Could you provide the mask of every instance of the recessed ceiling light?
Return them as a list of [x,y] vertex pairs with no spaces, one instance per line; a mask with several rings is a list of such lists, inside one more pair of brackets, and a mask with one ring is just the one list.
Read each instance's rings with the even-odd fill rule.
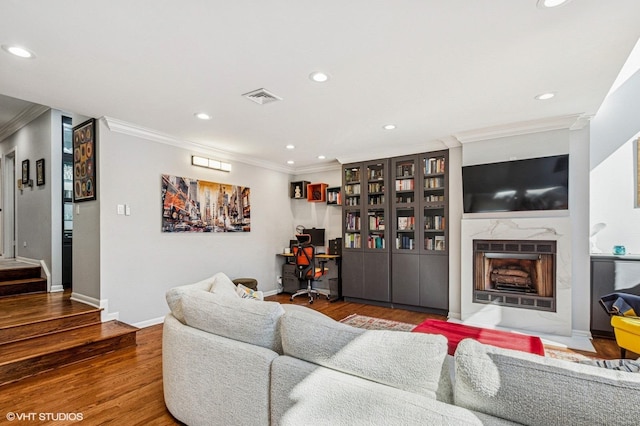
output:
[[329,75],[323,72],[321,72],[317,71],[310,74],[309,77],[312,81],[322,83],[328,81],[329,77]]
[[392,130],[396,129],[396,125],[392,124],[388,124],[383,126],[383,129],[388,130]]
[[560,6],[565,4],[569,2],[571,0],[538,0],[537,4],[539,8],[552,8]]
[[13,55],[23,58],[34,58],[35,56],[32,52],[24,48],[18,46],[8,45],[2,45],[2,49]]
[[292,164],[296,163],[292,160],[288,160],[287,163],[288,164],[292,165]]
[[547,93],[540,94],[536,96],[535,95],[535,99],[540,100],[548,100],[554,97],[556,93],[550,92]]
[[322,155],[319,155],[317,158],[321,160],[327,159],[326,158],[326,156]]
[[199,112],[194,114],[195,117],[202,120],[210,120],[212,117],[208,114],[203,112]]
[[295,149],[295,146],[291,144],[287,144],[289,145],[286,145],[286,149],[292,150]]

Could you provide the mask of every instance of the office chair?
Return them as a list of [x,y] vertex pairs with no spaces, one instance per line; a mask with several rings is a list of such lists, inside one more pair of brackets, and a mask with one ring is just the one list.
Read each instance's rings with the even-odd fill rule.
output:
[[296,275],[299,281],[306,281],[307,285],[306,288],[300,289],[290,297],[291,302],[297,296],[305,294],[309,296],[309,303],[312,304],[314,300],[314,296],[325,295],[329,300],[330,296],[328,291],[316,289],[312,288],[312,282],[326,273],[323,262],[320,268],[315,268],[315,247],[307,243],[302,243],[292,248],[295,261],[296,271]]

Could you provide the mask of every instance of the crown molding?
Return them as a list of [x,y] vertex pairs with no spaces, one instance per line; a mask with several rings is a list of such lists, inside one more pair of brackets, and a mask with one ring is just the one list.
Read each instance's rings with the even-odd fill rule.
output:
[[290,173],[295,176],[302,174],[324,172],[340,170],[341,164],[336,159],[336,161],[326,164],[321,165],[305,166],[297,168]]
[[457,133],[453,135],[461,144],[500,138],[562,129],[575,130],[579,129],[585,126],[590,117],[582,114],[575,114],[571,115],[559,116],[542,119],[519,122],[489,127],[467,131]]
[[403,145],[401,146],[393,145],[375,150],[366,151],[355,155],[338,157],[337,160],[342,164],[346,164],[385,158],[390,158],[414,154],[447,149],[450,147],[446,144],[451,142],[446,138],[412,145]]
[[4,140],[23,127],[50,109],[49,107],[43,106],[38,104],[34,104],[25,109],[0,128],[0,141]]
[[292,168],[279,165],[269,162],[249,157],[240,157],[232,153],[214,148],[203,144],[181,139],[150,129],[110,117],[105,116],[101,118],[109,129],[110,131],[140,138],[159,143],[176,147],[183,149],[190,149],[202,154],[214,156],[224,160],[236,162],[284,173],[291,174],[298,171]]

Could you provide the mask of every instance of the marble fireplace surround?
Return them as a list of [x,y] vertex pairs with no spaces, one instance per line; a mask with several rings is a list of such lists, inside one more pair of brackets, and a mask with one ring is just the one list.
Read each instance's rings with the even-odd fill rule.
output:
[[[520,331],[537,335],[565,336],[570,337],[572,333],[571,256],[571,229],[570,216],[563,216],[524,218],[463,218],[461,225],[461,320],[466,324],[492,328],[502,328]],[[550,312],[489,304],[473,303],[473,240],[552,240],[557,242],[556,271],[556,312]]]

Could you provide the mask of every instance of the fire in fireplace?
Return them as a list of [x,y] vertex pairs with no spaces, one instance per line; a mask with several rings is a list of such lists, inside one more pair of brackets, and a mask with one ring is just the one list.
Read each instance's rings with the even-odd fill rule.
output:
[[519,240],[474,240],[474,302],[481,303],[489,303],[523,308],[550,311],[555,311],[555,271],[556,241]]

